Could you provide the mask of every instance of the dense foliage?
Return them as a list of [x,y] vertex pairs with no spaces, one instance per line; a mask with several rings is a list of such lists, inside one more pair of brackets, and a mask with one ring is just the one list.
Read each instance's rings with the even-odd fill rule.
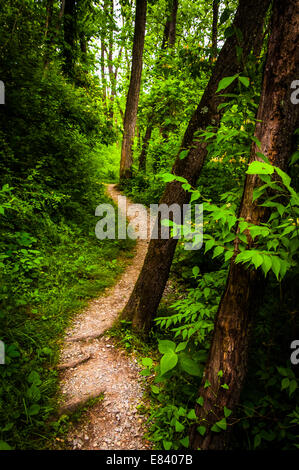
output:
[[[65,330],[73,314],[81,309],[89,298],[99,295],[123,269],[134,242],[126,240],[97,240],[94,233],[96,205],[108,201],[103,183],[118,181],[123,123],[132,57],[134,5],[130,2],[89,1],[65,2],[72,10],[63,12],[61,1],[0,0],[0,79],[5,83],[5,105],[0,106],[0,339],[5,343],[6,364],[0,367],[0,449],[37,449],[50,447],[64,429],[56,415],[59,347]],[[212,124],[195,135],[207,143],[207,157],[195,187],[181,178],[184,189],[192,194],[191,201],[204,203],[204,244],[200,251],[185,251],[182,240],[178,244],[170,273],[171,294],[163,298],[148,341],[135,337],[129,321],[111,331],[130,352],[134,347],[141,350],[142,374],[148,381],[148,406],[141,410],[149,417],[149,438],[158,450],[189,448],[189,428],[197,422],[195,404],[202,406],[202,398],[198,394],[212,338],[216,314],[224,291],[235,242],[237,225],[240,251],[235,261],[258,273],[259,285],[250,345],[247,377],[233,421],[227,422],[233,411],[225,407],[224,417],[211,428],[216,434],[232,426],[231,449],[293,449],[299,445],[298,367],[290,362],[290,344],[298,335],[298,278],[299,168],[298,131],[294,134],[294,152],[287,172],[272,166],[266,156],[248,166],[252,143],[259,145],[254,135],[266,56],[270,20],[266,17],[262,45],[257,57],[252,52],[245,65],[241,47],[237,46],[241,72],[220,82],[217,92],[226,92],[220,110],[224,113],[218,128]],[[165,48],[165,23],[173,2],[150,0],[147,6],[147,25],[143,58],[143,71],[133,151],[132,178],[120,183],[120,188],[135,201],[148,205],[158,203],[167,183],[178,179],[170,172],[180,149],[184,134],[214,69],[217,55],[226,39],[237,33],[231,26],[237,4],[235,0],[217,2],[219,9],[216,51],[212,43],[213,23],[212,2],[180,0],[177,14],[175,43]],[[255,200],[269,212],[264,223],[255,225],[239,218],[239,212],[246,174],[258,174],[261,184],[254,194]],[[259,246],[247,247],[247,233]],[[203,436],[207,429],[201,424],[196,430]],[[183,149],[179,157],[182,161],[187,155]]]

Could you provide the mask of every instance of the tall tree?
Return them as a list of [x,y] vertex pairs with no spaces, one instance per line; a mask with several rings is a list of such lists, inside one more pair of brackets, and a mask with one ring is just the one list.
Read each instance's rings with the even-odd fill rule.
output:
[[[194,140],[194,133],[199,130],[203,130],[210,125],[218,126],[222,115],[218,108],[223,99],[221,95],[216,93],[219,82],[222,78],[236,74],[241,71],[241,66],[237,58],[236,51],[238,40],[235,33],[227,39],[219,55],[212,74],[199,105],[192,118],[185,133],[180,150],[188,149],[188,155],[183,159],[177,157],[172,172],[187,179],[191,185],[195,185],[203,165],[207,152],[205,140]],[[168,277],[177,242],[177,239],[151,239],[144,264],[129,300],[122,313],[122,318],[132,320],[135,327],[142,330],[148,329],[155,314],[164,290]],[[242,39],[243,54],[245,58],[255,46],[256,40],[260,38],[260,30],[263,26],[265,16],[271,0],[262,0],[257,3],[253,0],[240,0],[238,9],[233,24],[233,28],[241,33]],[[181,184],[175,181],[167,184],[160,202],[170,206],[174,203],[178,203],[181,207],[189,202],[190,195],[182,189]]]
[[124,129],[121,154],[120,171],[120,180],[130,178],[131,174],[132,158],[132,148],[137,118],[137,114],[142,71],[144,42],[145,36],[146,18],[147,0],[136,0],[135,28],[134,35],[132,57],[132,62],[130,82],[129,88],[127,96],[126,107],[124,119]]
[[76,4],[76,0],[65,0],[64,13],[63,30],[64,34],[63,49],[63,57],[64,61],[63,68],[64,72],[68,77],[73,78],[74,69],[76,52],[75,48],[76,48],[77,31],[76,24],[77,11]]
[[[195,427],[191,434],[191,447],[198,449],[223,449],[226,445],[228,432],[216,433],[210,430],[212,425],[224,417],[223,410],[225,406],[232,411],[238,402],[245,375],[249,334],[252,315],[252,306],[257,278],[257,273],[246,269],[242,264],[235,264],[234,259],[238,252],[238,239],[236,238],[234,258],[231,264],[225,293],[221,300],[216,319],[212,343],[204,375],[204,382],[208,381],[211,385],[207,388],[203,384],[199,392],[204,401],[202,407],[197,406],[197,414],[208,430],[203,437],[198,434]],[[299,76],[299,58],[297,45],[299,38],[299,0],[292,0],[285,2],[275,0],[274,4],[271,33],[259,107],[255,135],[261,143],[261,150],[253,143],[250,161],[259,160],[258,153],[262,152],[273,165],[285,170],[291,153],[294,132],[298,126],[299,108],[290,101],[290,89],[293,78]],[[265,220],[265,209],[253,201],[253,190],[260,185],[258,175],[247,175],[240,212],[240,216],[249,223],[258,224]],[[248,247],[252,246],[253,241],[248,234]],[[222,383],[228,384],[228,390],[221,387]],[[223,375],[220,382],[218,372],[221,370]]]

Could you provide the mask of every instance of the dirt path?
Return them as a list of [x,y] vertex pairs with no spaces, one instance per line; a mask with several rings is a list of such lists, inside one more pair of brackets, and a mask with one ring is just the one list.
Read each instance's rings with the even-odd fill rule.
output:
[[[148,445],[143,438],[144,430],[144,419],[137,414],[136,406],[142,402],[143,388],[139,373],[139,368],[135,360],[127,357],[124,352],[115,348],[112,341],[102,336],[105,331],[111,327],[118,314],[125,305],[137,279],[147,250],[148,240],[137,240],[134,258],[114,287],[107,290],[103,296],[90,302],[89,306],[80,314],[76,317],[71,327],[67,332],[61,355],[59,367],[62,371],[60,384],[63,401],[61,412],[65,412],[76,409],[79,404],[86,402],[89,398],[96,397],[104,393],[104,400],[92,407],[88,412],[87,419],[74,430],[70,431],[67,440],[73,449],[99,450],[104,449],[147,449]],[[111,198],[117,203],[117,199],[120,193],[115,189],[115,185],[108,185],[107,190]],[[149,224],[149,217],[142,223]],[[128,200],[128,206],[132,203]]]

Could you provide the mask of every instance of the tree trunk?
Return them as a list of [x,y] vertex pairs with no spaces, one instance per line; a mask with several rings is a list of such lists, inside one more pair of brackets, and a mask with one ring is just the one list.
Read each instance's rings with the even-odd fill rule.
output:
[[64,32],[63,59],[64,57],[63,71],[68,77],[73,78],[74,69],[75,61],[75,51],[77,30],[76,29],[76,0],[65,0],[64,15],[64,20],[63,24]]
[[175,45],[176,33],[177,9],[178,11],[178,0],[172,0],[172,4],[170,6],[170,13],[167,19],[164,30],[162,45],[162,49],[165,49],[167,47],[172,47]]
[[132,147],[136,123],[140,88],[142,71],[143,55],[145,33],[147,0],[136,0],[135,26],[132,57],[132,62],[130,82],[127,98],[124,122],[124,131],[122,144],[120,168],[120,180],[130,178],[131,174],[132,158]]
[[[217,108],[223,100],[222,94],[215,94],[219,83],[223,77],[232,76],[241,70],[240,65],[236,57],[236,50],[237,40],[234,34],[225,43],[219,55],[211,77],[198,107],[191,120],[185,133],[181,149],[190,149],[184,160],[177,157],[172,171],[177,175],[184,177],[194,186],[197,182],[207,151],[205,141],[194,140],[194,131],[203,130],[212,123],[215,127],[219,125],[222,114]],[[157,309],[167,281],[177,241],[176,239],[154,239],[150,241],[148,251],[141,272],[128,302],[122,313],[122,318],[133,321],[133,326],[140,330],[148,330]],[[253,0],[240,0],[234,22],[234,26],[242,31],[243,39],[243,51],[245,59],[255,43],[255,39],[263,25],[265,15],[271,0],[262,0],[257,3]],[[172,182],[167,184],[160,202],[170,205],[176,203],[182,206],[189,202],[190,195],[183,190],[181,184],[177,182]]]
[[212,33],[212,59],[217,57],[217,48],[218,30],[218,25],[219,5],[219,0],[213,0],[213,14]]
[[105,67],[105,46],[103,38],[101,38],[101,59],[100,64],[101,72],[102,92],[102,100],[104,107],[105,113],[106,115],[107,110],[106,91],[106,86]]
[[151,137],[152,129],[152,125],[150,124],[148,124],[144,138],[142,146],[142,149],[139,158],[139,170],[146,170],[146,163],[147,151],[149,143]]
[[47,1],[46,10],[46,14],[45,31],[44,35],[45,41],[45,47],[44,60],[43,58],[45,70],[48,66],[50,54],[51,44],[51,31],[53,12],[53,6],[54,0],[49,0]]
[[[232,260],[225,293],[220,303],[216,319],[212,343],[202,385],[199,392],[204,401],[203,407],[197,406],[197,414],[201,424],[208,428],[203,437],[198,435],[194,426],[191,433],[191,447],[197,449],[221,449],[226,448],[229,432],[216,433],[210,430],[212,425],[224,417],[223,406],[233,410],[238,403],[241,389],[245,376],[247,360],[247,353],[253,301],[256,296],[257,273],[253,270],[245,269],[242,264],[237,264]],[[299,76],[299,57],[297,45],[299,38],[299,0],[292,0],[285,2],[275,0],[272,21],[272,31],[269,44],[255,135],[261,143],[261,150],[253,143],[250,160],[258,160],[257,152],[263,152],[272,164],[285,170],[292,150],[292,141],[294,132],[298,126],[299,108],[290,101],[290,86],[294,77]],[[240,212],[240,216],[250,223],[259,224],[265,220],[265,209],[252,202],[253,191],[259,184],[258,175],[247,175]],[[203,388],[207,379],[212,386]],[[221,369],[223,375],[220,381],[218,373]],[[229,389],[223,389],[222,384],[227,384]],[[237,238],[235,256],[238,254]],[[253,243],[248,236],[249,247]]]

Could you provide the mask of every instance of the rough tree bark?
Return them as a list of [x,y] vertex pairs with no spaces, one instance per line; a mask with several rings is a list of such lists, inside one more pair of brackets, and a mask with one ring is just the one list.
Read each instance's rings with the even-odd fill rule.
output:
[[219,6],[219,0],[213,0],[213,14],[212,33],[212,56],[211,54],[212,59],[217,57],[217,50],[218,30],[218,26]]
[[144,40],[145,36],[146,16],[147,0],[136,0],[135,28],[134,35],[132,57],[132,62],[130,82],[127,98],[124,122],[124,129],[121,154],[120,171],[120,180],[126,179],[131,177],[132,156],[132,147],[136,123],[140,88],[142,71],[143,58]]
[[[207,431],[203,437],[196,433],[196,426],[192,429],[190,442],[192,448],[215,450],[226,448],[229,432],[216,433],[210,430],[213,424],[224,417],[223,406],[233,410],[238,403],[241,389],[244,380],[247,360],[248,341],[252,314],[252,306],[257,278],[257,271],[245,269],[242,264],[235,264],[234,259],[231,263],[226,289],[219,306],[214,329],[214,334],[206,367],[203,382],[207,380],[212,384],[208,387],[201,386],[199,393],[204,400],[203,407],[197,406],[197,413],[200,423],[207,427]],[[272,31],[269,42],[260,103],[257,117],[258,121],[255,134],[261,143],[261,150],[253,144],[250,161],[258,160],[257,152],[263,152],[272,164],[285,170],[292,150],[294,132],[298,126],[299,107],[293,104],[290,99],[292,81],[299,76],[299,53],[297,45],[299,38],[299,0],[290,0],[286,2],[275,0],[272,19]],[[248,222],[258,224],[265,219],[265,209],[252,202],[254,188],[259,185],[258,175],[247,175],[240,212],[240,216]],[[228,385],[228,391],[220,387],[224,383]],[[220,381],[217,373],[221,370],[223,375]],[[249,247],[253,241],[248,237]],[[237,238],[235,256],[238,252]]]
[[[217,109],[219,104],[224,101],[221,95],[216,93],[219,82],[223,77],[234,75],[240,71],[241,67],[236,58],[237,37],[233,34],[225,43],[218,57],[211,77],[197,109],[192,117],[184,136],[181,149],[190,149],[184,160],[177,157],[172,172],[187,179],[192,185],[196,184],[207,153],[205,141],[194,139],[194,133],[199,130],[203,130],[209,125],[218,126],[223,113]],[[154,317],[167,281],[177,241],[176,239],[161,240],[161,239],[150,240],[149,248],[141,272],[128,302],[121,315],[122,318],[132,321],[134,328],[141,330],[148,330]],[[253,0],[240,0],[234,21],[233,26],[242,32],[243,40],[242,46],[245,59],[255,45],[256,39],[260,37],[259,32],[263,25],[265,15],[271,0],[261,0],[257,3]],[[170,205],[177,202],[181,207],[189,202],[190,195],[183,190],[179,182],[172,182],[167,184],[160,202]]]

